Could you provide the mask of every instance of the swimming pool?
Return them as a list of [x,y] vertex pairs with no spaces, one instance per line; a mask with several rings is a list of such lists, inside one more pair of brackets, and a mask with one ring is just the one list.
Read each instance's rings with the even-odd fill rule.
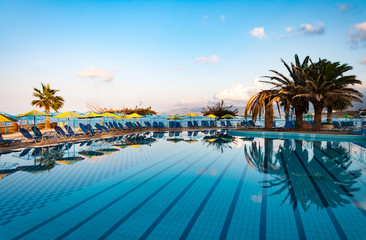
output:
[[1,172],[0,177],[0,239],[220,239],[363,239],[366,235],[366,186],[366,150],[353,142],[331,142],[243,137],[232,137],[221,131],[148,133],[31,149],[24,149],[0,155]]

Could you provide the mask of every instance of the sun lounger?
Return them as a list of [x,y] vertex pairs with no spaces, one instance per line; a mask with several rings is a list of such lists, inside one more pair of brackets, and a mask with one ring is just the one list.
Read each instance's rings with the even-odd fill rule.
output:
[[164,129],[165,127],[163,123],[161,122],[159,122],[158,125],[159,129]]
[[64,131],[61,127],[57,126],[55,126],[54,129],[57,133],[58,134],[63,137],[66,138],[74,136],[72,135],[64,132]]
[[224,121],[220,121],[222,127],[225,127],[226,125]]
[[230,120],[226,120],[227,127],[232,127],[232,124],[231,124]]
[[122,124],[123,123],[118,123],[118,125],[122,131],[125,131],[125,129]]
[[338,121],[334,121],[332,122],[335,129],[342,129],[343,128],[339,122]]
[[192,122],[190,121],[188,121],[187,124],[188,127],[193,128],[194,127]]
[[32,130],[35,136],[41,139],[41,141],[46,140],[50,140],[50,139],[55,136],[53,136],[42,134],[40,130],[38,130],[40,129],[36,127],[34,128],[33,126]]
[[154,121],[153,124],[153,128],[158,129],[159,128],[158,123]]
[[182,128],[182,126],[180,122],[176,122],[175,127],[178,128]]
[[14,144],[18,142],[20,142],[20,140],[9,139],[5,140],[0,133],[0,145],[7,145]]
[[215,127],[215,121],[211,120],[210,121],[210,127]]
[[249,127],[254,127],[257,128],[261,126],[255,124],[253,120],[249,120],[247,123],[251,126]]
[[173,121],[169,122],[169,128],[175,128],[175,123],[176,122]]
[[195,121],[193,121],[193,126],[195,127],[199,127],[198,123],[195,119]]
[[64,127],[68,134],[72,135],[70,136],[75,136],[76,137],[84,135],[84,134],[79,133],[75,133],[71,127],[67,125],[64,126]]
[[26,129],[20,128],[19,130],[22,135],[29,141],[33,140],[33,141],[37,142],[42,140],[43,139],[36,136],[32,136]]

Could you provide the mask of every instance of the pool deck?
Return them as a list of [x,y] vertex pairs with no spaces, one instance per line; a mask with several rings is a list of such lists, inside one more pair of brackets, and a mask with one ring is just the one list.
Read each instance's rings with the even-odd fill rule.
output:
[[[326,131],[316,132],[310,131],[278,130],[266,130],[262,128],[240,128],[233,128],[229,129],[228,134],[233,136],[246,137],[260,137],[286,139],[295,139],[325,141],[361,142],[366,142],[366,136],[348,134],[352,131]],[[119,131],[111,133],[98,134],[92,135],[87,135],[71,138],[65,138],[59,137],[58,140],[37,142],[25,142],[24,139],[19,132],[17,133],[7,135],[3,135],[4,139],[21,139],[22,142],[14,144],[8,146],[4,145],[0,145],[0,153],[6,151],[20,149],[28,147],[34,147],[54,145],[63,143],[84,141],[94,139],[107,138],[131,134],[135,134],[148,131],[153,132],[161,132],[161,130],[147,129],[135,131],[127,131],[123,132]],[[213,130],[224,129],[219,127],[214,128],[194,128],[170,129],[168,128],[163,130],[164,132],[175,131],[194,131]],[[47,130],[47,132],[55,133],[55,130]]]
[[[79,142],[83,141],[96,139],[107,138],[132,134],[136,134],[146,132],[158,132],[181,131],[199,131],[208,130],[223,129],[221,128],[189,128],[171,129],[167,128],[162,130],[150,129],[145,129],[133,131],[123,131],[125,132],[120,131],[105,133],[100,133],[93,135],[82,135],[78,137],[68,138],[60,137],[58,134],[58,139],[52,139],[52,141],[30,142],[25,139],[19,132],[2,136],[5,140],[9,139],[20,140],[22,141],[14,144],[10,144],[9,146],[5,145],[0,145],[0,153],[12,150],[15,150],[30,147],[49,146],[66,143],[73,142]],[[51,133],[51,135],[55,135],[57,133],[53,130],[49,129],[48,128],[47,133]],[[41,130],[42,134],[44,134],[44,130]],[[76,133],[81,133],[80,131],[76,131]]]
[[257,129],[239,128],[234,129],[229,129],[228,134],[233,136],[246,137],[258,137],[282,139],[296,139],[316,141],[331,141],[354,142],[366,142],[366,135],[360,135],[348,134],[353,131],[324,131],[326,130],[320,132],[308,131],[281,130],[267,130],[259,128]]

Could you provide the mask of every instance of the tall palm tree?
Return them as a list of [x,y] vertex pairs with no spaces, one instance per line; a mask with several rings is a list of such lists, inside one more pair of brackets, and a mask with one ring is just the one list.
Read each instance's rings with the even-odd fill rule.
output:
[[303,129],[303,114],[307,112],[309,105],[308,100],[304,97],[299,96],[299,94],[306,93],[306,79],[303,72],[307,71],[309,63],[311,63],[311,60],[308,55],[301,64],[299,57],[296,53],[295,58],[295,63],[287,64],[282,58],[281,61],[284,65],[289,73],[289,77],[275,70],[269,70],[275,74],[274,76],[264,76],[265,78],[269,78],[269,81],[262,81],[268,83],[274,86],[274,89],[277,89],[282,97],[288,99],[291,104],[294,107],[296,116],[295,127],[298,131],[299,130]]
[[247,116],[249,112],[251,114],[254,121],[264,113],[265,119],[265,128],[271,128],[273,125],[273,102],[279,99],[277,90],[263,90],[258,93],[254,94],[248,101],[243,115]]
[[350,104],[351,101],[355,101],[362,102],[361,98],[363,95],[357,90],[351,87],[357,84],[362,84],[361,80],[357,80],[355,75],[344,75],[347,71],[352,70],[352,67],[346,64],[341,65],[338,61],[333,63],[324,59],[320,59],[317,63],[313,63],[307,71],[298,70],[303,74],[306,79],[306,88],[307,92],[298,94],[296,97],[306,98],[314,105],[314,122],[313,131],[320,131],[321,125],[321,115],[326,103],[328,103],[335,99]]
[[[49,84],[45,85],[46,84],[41,83],[42,88],[41,89],[34,88],[33,96],[37,98],[31,102],[32,106],[36,106],[42,108],[44,108],[47,113],[49,113],[52,108],[55,112],[62,108],[64,104],[64,100],[61,96],[57,96],[56,93],[60,90],[52,89],[51,89]],[[47,123],[49,123],[49,117],[47,117]]]

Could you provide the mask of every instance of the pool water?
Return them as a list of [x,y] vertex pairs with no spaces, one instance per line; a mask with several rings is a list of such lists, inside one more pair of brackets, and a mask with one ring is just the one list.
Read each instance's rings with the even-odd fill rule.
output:
[[52,146],[5,152],[0,155],[0,239],[219,239],[366,239],[366,179],[365,175],[366,149],[354,143],[271,139],[229,136],[223,131],[147,133]]

